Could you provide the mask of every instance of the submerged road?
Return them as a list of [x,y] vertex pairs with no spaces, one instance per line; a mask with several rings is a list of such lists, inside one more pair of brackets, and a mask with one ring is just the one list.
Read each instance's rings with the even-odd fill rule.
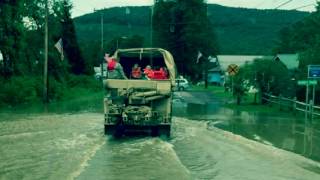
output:
[[[291,132],[292,128],[290,122],[292,118],[285,116],[260,115],[243,112],[235,112],[221,107],[221,103],[210,94],[199,92],[184,92],[175,94],[172,138],[166,139],[147,137],[128,137],[118,140],[103,135],[103,114],[99,111],[83,111],[71,113],[20,113],[4,112],[0,113],[0,179],[138,179],[200,179],[247,180],[254,179],[279,180],[292,179],[311,180],[320,179],[320,163],[298,154],[301,150],[301,138],[297,137]],[[319,154],[317,143],[312,149],[314,154]],[[303,149],[312,155],[312,151],[308,147]],[[276,133],[272,133],[269,129],[273,129]]]

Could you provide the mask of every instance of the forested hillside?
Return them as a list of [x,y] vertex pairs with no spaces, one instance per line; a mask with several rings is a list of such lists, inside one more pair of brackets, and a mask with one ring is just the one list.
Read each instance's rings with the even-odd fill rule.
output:
[[[296,11],[270,10],[262,10],[226,7],[218,5],[208,5],[208,11],[209,17],[216,32],[221,54],[270,54],[275,46],[278,36],[280,30],[304,18],[309,13]],[[150,31],[151,7],[119,7],[101,10],[96,12],[75,18],[75,24],[78,38],[83,49],[88,51],[91,48],[97,49],[99,46],[100,34],[101,12],[104,16],[104,38],[106,44],[113,39],[124,36],[129,37],[133,35],[138,35],[144,37],[144,46],[150,46]]]

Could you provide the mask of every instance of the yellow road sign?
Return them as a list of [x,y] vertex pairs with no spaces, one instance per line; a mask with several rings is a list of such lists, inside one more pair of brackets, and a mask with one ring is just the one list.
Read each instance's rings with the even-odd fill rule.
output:
[[235,75],[239,72],[239,66],[235,64],[230,64],[227,69],[227,73],[228,72],[230,76],[234,76]]

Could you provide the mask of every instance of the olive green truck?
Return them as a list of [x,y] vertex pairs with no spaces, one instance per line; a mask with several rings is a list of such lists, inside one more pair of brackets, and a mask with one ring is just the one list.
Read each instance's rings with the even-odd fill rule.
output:
[[[166,50],[158,48],[138,48],[134,49],[118,49],[114,55],[122,66],[124,72],[129,79],[109,79],[106,77],[103,82],[105,91],[104,104],[105,123],[104,124],[105,134],[110,135],[121,135],[127,132],[149,132],[154,136],[163,135],[170,136],[172,112],[172,103],[173,89],[175,85],[176,67],[172,55]],[[132,68],[137,63],[142,69],[147,66],[151,66],[155,69],[161,68],[165,69],[168,75],[166,79],[131,79],[130,75]]]

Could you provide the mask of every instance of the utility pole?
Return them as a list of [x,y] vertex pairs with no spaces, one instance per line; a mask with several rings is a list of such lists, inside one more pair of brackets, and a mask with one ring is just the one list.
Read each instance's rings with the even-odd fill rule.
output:
[[[209,64],[208,60],[209,60],[207,56],[205,59],[205,89],[209,88],[208,87],[208,76]],[[208,5],[207,1],[205,1],[206,7],[206,29],[207,33],[209,32],[208,29],[209,29],[208,26],[209,26],[208,21],[209,20],[208,17]],[[207,44],[207,49],[209,44],[209,39],[207,38],[206,42]]]
[[[104,57],[104,16],[102,11],[101,14],[101,55]],[[102,76],[101,80],[103,80],[103,69],[104,59],[105,58],[101,58],[101,78]]]
[[46,0],[45,3],[45,31],[44,48],[44,82],[43,97],[43,101],[44,103],[48,103],[48,0]]
[[[153,4],[151,8],[150,23],[151,23],[150,26],[150,47],[153,48],[153,17],[154,11],[155,1],[153,0]],[[153,66],[153,58],[152,54],[150,54],[151,66]]]
[[155,3],[153,0],[153,4],[151,8],[151,15],[150,19],[151,17],[150,22],[151,22],[150,27],[150,46],[153,47],[153,19],[154,9]]

